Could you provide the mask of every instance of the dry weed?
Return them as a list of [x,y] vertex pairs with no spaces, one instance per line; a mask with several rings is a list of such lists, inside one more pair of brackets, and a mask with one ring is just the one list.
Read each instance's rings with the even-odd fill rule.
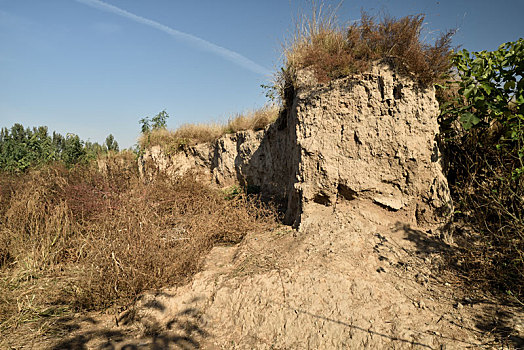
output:
[[359,23],[350,25],[345,28],[338,25],[334,10],[327,11],[320,5],[313,13],[311,17],[302,17],[292,38],[284,46],[285,67],[275,78],[277,87],[284,101],[286,86],[293,85],[294,72],[308,67],[314,71],[319,82],[326,82],[332,79],[364,71],[375,61],[384,61],[393,65],[399,72],[413,77],[425,86],[435,82],[450,69],[451,39],[453,31],[444,32],[432,46],[422,41],[420,35],[424,19],[424,15],[408,16],[399,19],[384,17],[378,22],[372,17],[363,12]]
[[210,123],[206,124],[185,124],[183,125],[173,132],[173,136],[177,139],[184,140],[189,143],[212,142],[221,136],[226,133],[224,129],[224,126],[218,123]]
[[31,171],[24,175],[3,177],[0,183],[0,212],[6,214],[0,218],[1,235],[0,244],[0,331],[6,335],[18,327],[39,325],[43,333],[55,316],[79,310],[98,310],[123,304],[145,291],[186,282],[199,269],[203,256],[216,244],[238,243],[246,233],[266,229],[275,223],[273,212],[250,198],[240,195],[228,200],[223,193],[194,182],[189,176],[175,180],[160,177],[147,185],[139,180],[136,168],[125,162],[126,155],[109,157],[90,167],[76,167],[70,170],[56,165]]
[[223,124],[219,123],[195,124],[184,124],[174,131],[170,131],[165,129],[157,129],[147,133],[142,134],[139,140],[139,144],[142,149],[158,145],[169,151],[177,151],[182,147],[188,145],[194,145],[200,143],[212,142],[224,135],[241,131],[250,130],[260,130],[272,123],[277,119],[279,111],[277,105],[269,105],[260,109],[236,115],[235,117],[229,119],[227,123]]
[[451,259],[451,266],[456,268],[467,277],[467,281],[490,291],[494,289],[509,293],[520,300],[524,299],[524,227],[524,177],[513,177],[513,170],[520,167],[519,159],[513,155],[517,152],[513,148],[496,147],[504,130],[500,125],[495,124],[485,129],[470,131],[467,136],[460,134],[445,141],[442,146],[444,154],[454,159],[447,166],[449,185],[456,209],[455,215],[454,238],[459,248]]
[[278,118],[279,108],[275,105],[271,105],[263,108],[242,114],[239,114],[233,118],[230,119],[225,127],[225,133],[235,133],[241,131],[248,130],[252,130],[256,131],[264,129],[268,125],[274,122]]

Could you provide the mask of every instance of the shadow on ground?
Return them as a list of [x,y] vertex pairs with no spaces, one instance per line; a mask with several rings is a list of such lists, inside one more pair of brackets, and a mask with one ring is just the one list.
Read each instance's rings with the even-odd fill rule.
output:
[[488,333],[495,334],[497,337],[505,347],[512,347],[516,349],[524,349],[524,335],[517,332],[514,327],[520,323],[521,327],[524,326],[524,319],[522,316],[522,312],[520,318],[512,311],[494,304],[484,307],[483,313],[478,315],[476,319],[476,327],[482,331]]
[[[164,324],[159,323],[155,318],[146,316],[141,317],[135,308],[131,307],[115,318],[115,326],[110,328],[99,328],[95,321],[91,322],[83,318],[76,319],[72,318],[63,318],[58,321],[54,331],[65,334],[74,333],[54,344],[50,349],[57,350],[69,349],[73,350],[93,348],[103,350],[111,350],[119,348],[123,350],[146,349],[162,350],[171,349],[200,349],[202,341],[210,335],[200,327],[200,313],[198,309],[188,308],[180,312]],[[165,305],[156,300],[143,304],[142,308],[164,313],[166,309]],[[137,329],[140,329],[141,337],[136,337]]]
[[[475,324],[478,330],[485,333],[494,335],[500,342],[503,346],[507,346],[517,349],[524,349],[524,334],[516,328],[524,326],[524,307],[516,302],[503,295],[489,295],[484,298],[470,297],[466,294],[464,298],[457,299],[456,302],[463,305],[480,304],[482,309],[475,317]],[[422,257],[431,254],[438,254],[443,257],[442,261],[443,265],[439,268],[452,272],[454,276],[460,278],[462,283],[466,286],[471,284],[464,272],[464,269],[456,264],[453,258],[454,254],[458,252],[459,248],[448,245],[439,236],[431,235],[426,232],[415,229],[404,223],[397,223],[395,226],[395,232],[404,232],[404,239],[412,242],[415,246],[414,254]]]

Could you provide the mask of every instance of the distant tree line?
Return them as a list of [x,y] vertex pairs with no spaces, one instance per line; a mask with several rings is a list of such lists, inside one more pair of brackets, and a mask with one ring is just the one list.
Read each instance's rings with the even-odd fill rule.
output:
[[111,133],[102,145],[96,142],[82,141],[78,135],[68,133],[65,137],[56,132],[49,134],[48,128],[44,126],[29,128],[24,128],[23,125],[16,123],[9,129],[5,127],[0,129],[0,170],[15,172],[21,172],[32,166],[36,166],[58,161],[63,162],[66,166],[70,167],[78,163],[85,162],[101,154],[113,151],[118,151],[119,147],[117,142]]

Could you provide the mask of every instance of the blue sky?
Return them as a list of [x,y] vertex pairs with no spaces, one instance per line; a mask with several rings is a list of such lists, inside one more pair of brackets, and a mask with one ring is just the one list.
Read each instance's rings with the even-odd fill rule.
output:
[[[108,133],[113,134],[122,147],[131,147],[139,134],[138,120],[146,116],[152,116],[164,109],[169,113],[168,127],[173,128],[188,122],[223,121],[236,113],[262,106],[267,102],[260,84],[268,84],[271,72],[279,67],[281,42],[292,32],[297,13],[308,11],[308,2],[295,0],[230,0],[103,0],[0,0],[0,126],[9,127],[18,122],[26,126],[47,125],[51,131],[76,133],[84,140],[103,142]],[[452,0],[430,1],[389,0],[346,1],[340,7],[338,15],[341,22],[359,19],[361,8],[373,14],[387,13],[396,17],[412,14],[426,13],[425,35],[429,41],[442,31],[452,28],[459,28],[453,42],[471,51],[496,49],[503,42],[512,41],[524,36],[524,0]],[[324,1],[335,6],[339,1]]]

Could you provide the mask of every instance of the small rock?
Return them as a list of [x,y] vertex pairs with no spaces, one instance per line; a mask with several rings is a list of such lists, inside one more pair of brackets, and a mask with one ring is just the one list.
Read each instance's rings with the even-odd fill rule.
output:
[[457,309],[462,309],[463,307],[463,305],[459,302],[457,303],[456,303],[454,307]]
[[398,198],[390,196],[386,197],[387,196],[378,196],[372,199],[376,203],[377,203],[394,211],[397,211],[403,208],[403,202],[401,198]]
[[417,282],[423,285],[427,284],[429,281],[429,279],[427,277],[420,273],[419,272],[416,276],[415,274],[415,278]]

